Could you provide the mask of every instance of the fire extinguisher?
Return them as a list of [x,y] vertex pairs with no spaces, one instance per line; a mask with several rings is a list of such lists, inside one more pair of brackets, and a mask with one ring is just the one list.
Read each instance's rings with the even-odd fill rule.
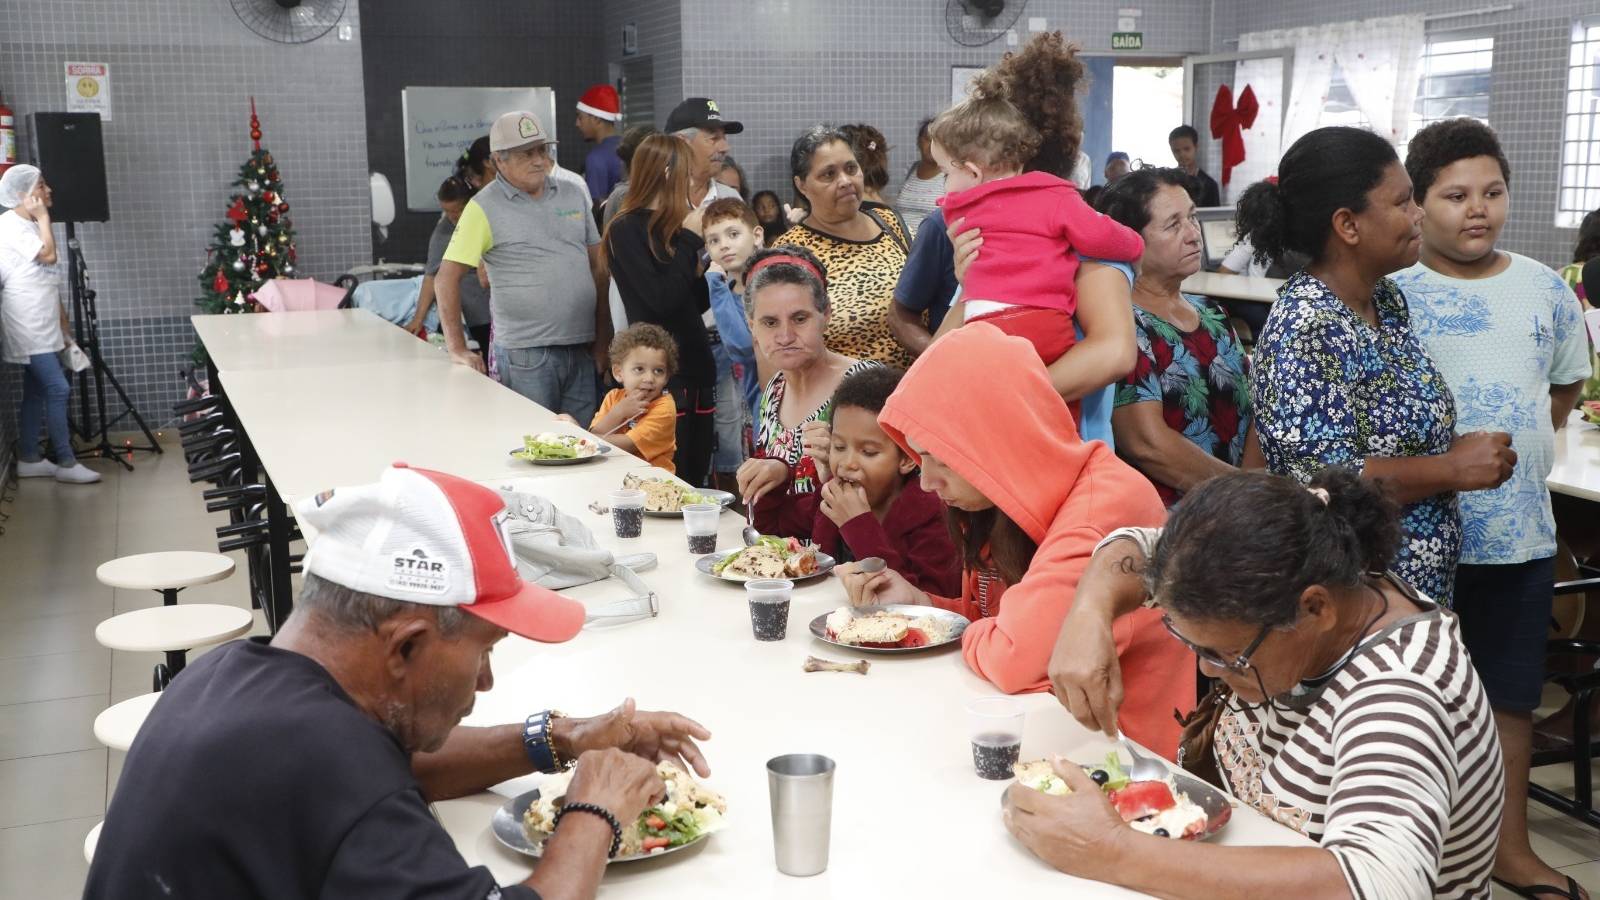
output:
[[13,111],[0,100],[0,174],[18,161],[16,141],[16,131]]

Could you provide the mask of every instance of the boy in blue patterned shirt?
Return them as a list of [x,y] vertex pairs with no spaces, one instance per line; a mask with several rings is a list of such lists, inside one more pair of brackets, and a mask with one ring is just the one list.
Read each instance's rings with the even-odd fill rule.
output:
[[1410,305],[1413,327],[1455,395],[1459,431],[1508,431],[1519,460],[1510,479],[1498,488],[1460,494],[1463,540],[1453,605],[1470,654],[1489,695],[1505,757],[1507,793],[1494,872],[1496,880],[1526,896],[1543,890],[1554,896],[1580,896],[1573,884],[1539,859],[1529,844],[1526,817],[1533,712],[1540,702],[1545,644],[1552,607],[1556,537],[1547,480],[1553,462],[1555,430],[1564,426],[1590,373],[1590,357],[1579,301],[1555,272],[1535,260],[1494,248],[1509,207],[1510,166],[1493,131],[1476,120],[1464,118],[1433,123],[1411,139],[1406,162],[1416,199],[1424,211],[1420,262],[1393,276]]

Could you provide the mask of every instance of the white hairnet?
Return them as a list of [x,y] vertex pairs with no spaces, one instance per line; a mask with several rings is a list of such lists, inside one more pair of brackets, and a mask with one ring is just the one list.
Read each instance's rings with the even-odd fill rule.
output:
[[26,197],[30,194],[41,179],[41,172],[36,166],[19,164],[11,167],[0,178],[0,207],[13,208],[21,206]]

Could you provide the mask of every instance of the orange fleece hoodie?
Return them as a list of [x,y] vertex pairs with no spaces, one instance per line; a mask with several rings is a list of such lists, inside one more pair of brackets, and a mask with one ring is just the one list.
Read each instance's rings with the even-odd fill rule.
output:
[[[935,603],[974,620],[962,639],[964,658],[974,671],[1007,693],[1049,691],[1046,669],[1063,620],[1097,543],[1117,527],[1162,525],[1166,512],[1153,485],[1100,442],[1082,443],[1066,405],[1052,387],[1045,369],[1026,341],[975,322],[935,342],[912,366],[880,414],[879,425],[914,459],[908,439],[927,449],[991,500],[1039,546],[1027,573],[1018,584],[991,587],[990,608],[999,610],[993,618],[979,618],[976,572],[964,571],[961,598],[932,597]],[[1172,759],[1181,733],[1173,711],[1188,712],[1196,703],[1196,662],[1192,654],[1163,629],[1159,610],[1145,608],[1117,620],[1114,632],[1126,695],[1119,717],[1126,735]]]

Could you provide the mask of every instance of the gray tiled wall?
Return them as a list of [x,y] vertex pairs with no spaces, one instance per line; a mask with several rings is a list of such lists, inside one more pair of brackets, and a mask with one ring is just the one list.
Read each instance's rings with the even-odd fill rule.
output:
[[[890,197],[916,157],[915,128],[919,119],[949,105],[951,65],[991,65],[1008,48],[1004,38],[978,49],[959,47],[946,32],[943,2],[812,0],[802,3],[776,0],[683,0],[683,89],[686,94],[714,96],[727,116],[745,122],[746,132],[730,140],[732,153],[748,171],[754,187],[790,194],[787,159],[790,146],[803,125],[823,120],[870,123],[883,130],[892,148]],[[1048,30],[1060,30],[1088,50],[1108,50],[1119,7],[1139,7],[1146,51],[1205,52],[1210,49],[1210,3],[1187,0],[1147,0],[1133,4],[1116,0],[1031,0],[1017,25],[1020,39],[1027,39],[1028,18],[1043,17]]]
[[[668,113],[686,97],[684,76],[685,52],[683,28],[683,3],[679,0],[604,0],[602,16],[603,44],[606,61],[611,64],[613,77],[621,74],[620,64],[624,61],[622,39],[623,27],[628,24],[635,24],[637,33],[637,57],[648,57],[651,62],[655,127],[661,127]],[[730,5],[729,10],[736,18],[744,16],[759,4],[738,3]]]
[[361,0],[363,28],[361,37],[366,114],[367,153],[372,170],[385,173],[396,193],[397,216],[386,237],[373,248],[376,255],[392,260],[423,262],[438,212],[408,212],[402,134],[401,90],[408,86],[548,86],[554,89],[558,108],[556,128],[562,165],[580,171],[587,148],[575,124],[574,106],[581,92],[592,84],[609,80],[600,40],[601,17],[591,8],[577,15],[568,0],[474,0],[470,3],[432,0]]
[[1554,219],[1571,24],[1575,18],[1600,15],[1600,5],[1591,0],[1518,0],[1513,5],[1496,0],[1408,0],[1400,5],[1388,0],[1216,0],[1218,49],[1234,49],[1221,40],[1245,32],[1393,15],[1406,10],[1435,15],[1511,5],[1505,12],[1432,21],[1427,25],[1431,37],[1486,35],[1495,38],[1489,123],[1498,131],[1513,169],[1511,214],[1501,246],[1556,266],[1569,260],[1576,235],[1575,229],[1555,228]]
[[[17,113],[25,147],[27,113],[65,108],[64,61],[101,61],[111,64],[113,118],[104,128],[112,221],[78,227],[98,299],[106,359],[153,426],[170,418],[170,403],[182,390],[177,372],[193,345],[190,316],[213,225],[222,217],[236,170],[250,152],[248,99],[255,96],[268,147],[279,164],[296,229],[301,273],[330,281],[347,267],[371,258],[360,40],[339,41],[336,30],[307,45],[282,45],[257,37],[238,21],[226,0],[145,0],[125,14],[108,14],[121,4],[80,2],[8,3],[0,31],[0,94]],[[0,365],[0,421],[13,421],[19,369]],[[344,20],[359,32],[357,5],[351,2]]]

